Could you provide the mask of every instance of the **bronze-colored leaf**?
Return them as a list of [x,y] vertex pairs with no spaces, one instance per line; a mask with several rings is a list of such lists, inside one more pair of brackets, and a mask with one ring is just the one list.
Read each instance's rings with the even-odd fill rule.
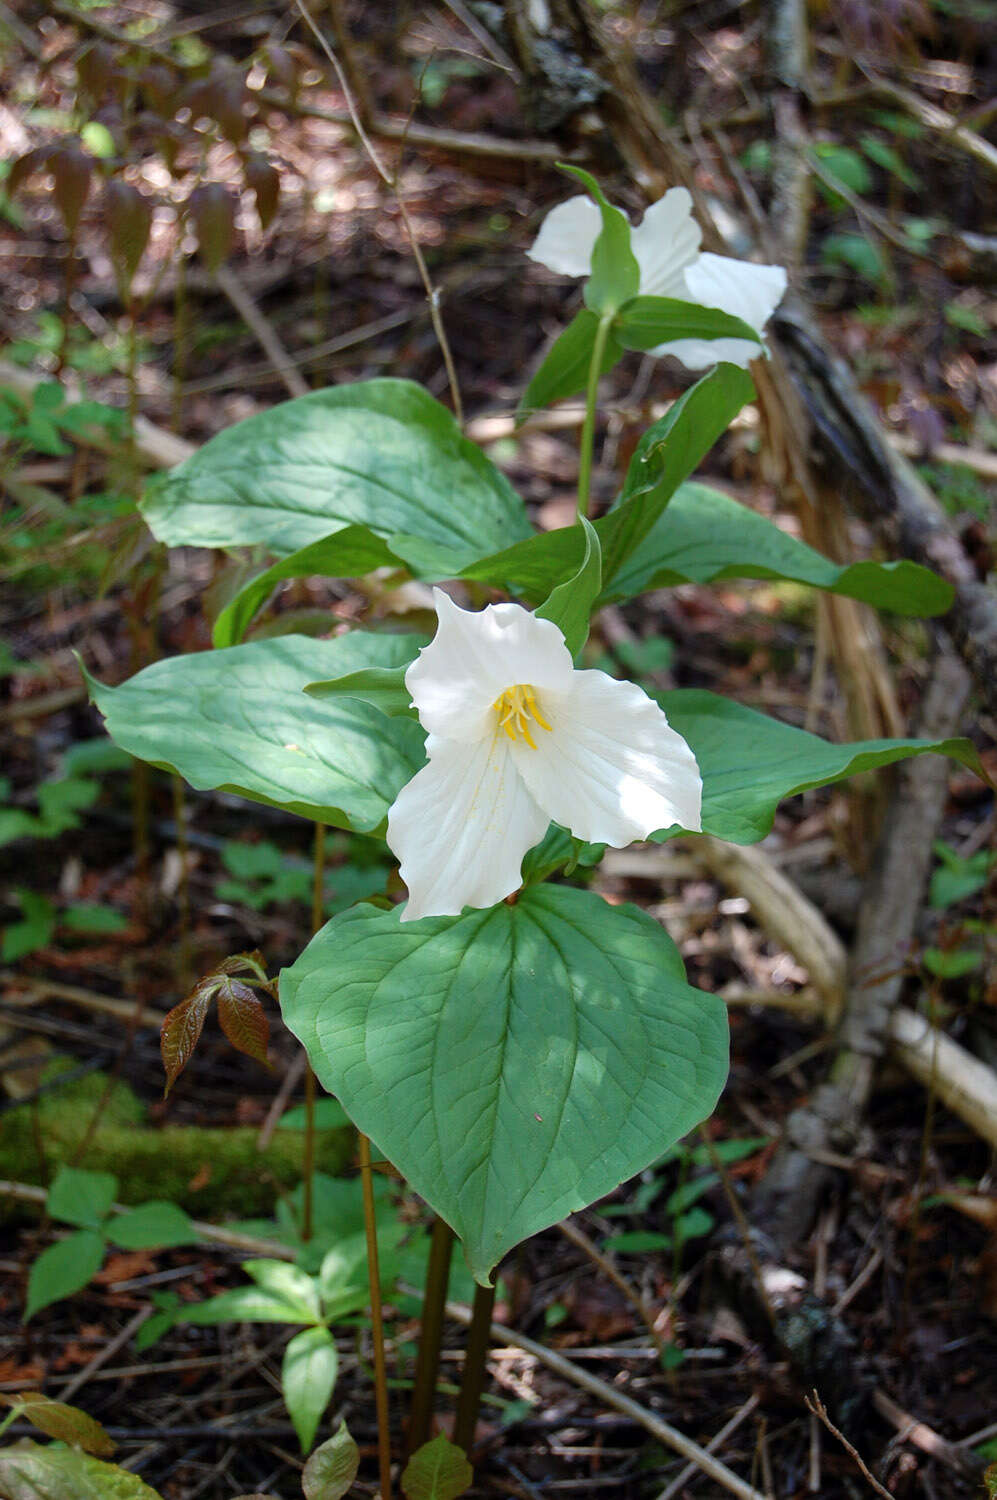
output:
[[292,100],[296,97],[300,75],[299,68],[291,52],[283,46],[274,42],[268,42],[262,50],[261,59],[270,81],[275,82],[284,88]]
[[179,89],[179,82],[176,74],[164,64],[150,64],[139,74],[139,81],[144,99],[148,108],[161,116],[166,116],[172,113]]
[[51,153],[49,166],[54,178],[54,199],[70,237],[75,234],[82,210],[89,193],[93,164],[91,157],[74,144],[64,143]]
[[341,1423],[335,1434],[311,1453],[302,1475],[302,1488],[306,1500],[340,1500],[351,1488],[359,1467],[359,1450],[345,1423]]
[[453,1500],[465,1493],[473,1481],[473,1470],[463,1450],[441,1434],[424,1444],[412,1455],[401,1476],[401,1487],[408,1500]]
[[267,1051],[269,1024],[262,1005],[248,985],[239,980],[227,976],[219,979],[216,991],[219,1023],[225,1035],[236,1049],[268,1067]]
[[6,192],[11,195],[35,172],[40,170],[47,164],[55,147],[51,146],[41,146],[29,150],[13,162],[5,184]]
[[210,272],[217,271],[229,255],[233,245],[235,230],[235,201],[229,190],[219,183],[206,183],[195,189],[189,198],[189,216],[195,230],[201,255]]
[[214,986],[203,982],[187,997],[171,1010],[164,1019],[161,1029],[161,1052],[167,1081],[164,1096],[169,1092],[177,1078],[189,1062],[201,1034]]
[[116,1445],[99,1422],[81,1410],[65,1403],[50,1399],[40,1392],[27,1391],[14,1394],[2,1394],[0,1398],[5,1404],[18,1409],[18,1414],[30,1422],[38,1429],[54,1439],[82,1448],[87,1452],[102,1457],[108,1457],[115,1451]]
[[247,188],[254,193],[257,211],[262,229],[267,229],[275,216],[278,204],[280,189],[280,176],[273,164],[262,154],[254,152],[245,160],[244,177]]
[[104,196],[104,212],[112,256],[121,280],[126,287],[130,286],[149,240],[153,213],[151,201],[132,184],[113,178],[106,186]]
[[219,964],[213,972],[217,974],[246,975],[251,974],[255,976],[255,981],[269,990],[272,986],[267,974],[266,964],[262,953],[259,949],[230,956]]
[[76,65],[78,85],[90,98],[94,103],[98,102],[116,72],[117,62],[114,51],[108,42],[97,38],[80,56]]

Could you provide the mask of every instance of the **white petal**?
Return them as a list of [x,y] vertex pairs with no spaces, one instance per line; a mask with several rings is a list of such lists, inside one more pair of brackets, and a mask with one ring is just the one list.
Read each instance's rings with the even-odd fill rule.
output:
[[[788,281],[783,267],[760,265],[704,252],[684,273],[685,289],[678,294],[703,306],[715,308],[741,318],[761,334],[772,312],[783,296]],[[746,368],[751,361],[764,355],[763,347],[750,341],[731,338],[714,340],[688,339],[674,341],[657,346],[649,352],[657,356],[672,355],[690,370],[704,369],[723,361]]]
[[646,295],[686,297],[682,278],[684,270],[696,260],[701,239],[701,228],[691,217],[692,197],[685,188],[677,187],[667,191],[665,195],[645,211],[642,223],[631,231],[631,245],[640,269],[640,293]]
[[478,612],[462,610],[442,590],[433,589],[439,624],[436,635],[406,672],[405,682],[426,731],[466,743],[476,741],[491,731],[490,712],[495,701],[507,688],[520,684],[566,692],[574,666],[560,630],[551,622],[540,619],[517,603],[490,605]]
[[617,681],[598,670],[576,672],[568,694],[544,694],[541,707],[553,730],[538,736],[536,751],[519,742],[510,747],[521,776],[544,813],[584,840],[620,847],[675,824],[694,832],[701,827],[702,784],[695,758],[685,739],[669,726],[664,712],[636,684]]
[[716,308],[742,319],[760,334],[787,289],[787,276],[784,267],[758,264],[704,252],[684,273],[689,298],[705,307]]
[[601,212],[588,196],[577,196],[557,206],[546,215],[533,246],[526,253],[529,258],[558,273],[571,276],[587,276],[590,272],[592,252],[602,227]]
[[429,736],[426,744],[430,762],[404,787],[388,813],[387,843],[400,862],[400,872],[410,895],[400,920],[408,921],[431,915],[458,915],[464,906],[485,907],[496,904],[520,886],[522,857],[545,834],[550,817],[539,808],[515,768],[508,739],[495,730],[475,745]]

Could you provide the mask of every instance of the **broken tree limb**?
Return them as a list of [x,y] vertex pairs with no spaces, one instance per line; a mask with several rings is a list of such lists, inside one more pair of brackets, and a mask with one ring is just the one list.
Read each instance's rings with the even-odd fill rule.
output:
[[822,998],[829,1022],[836,1020],[843,1002],[847,967],[847,955],[844,946],[826,921],[795,884],[784,875],[765,852],[753,846],[740,847],[705,836],[689,842],[688,848],[693,857],[728,888],[746,899],[767,931],[807,969],[814,987]]
[[[807,1154],[815,1148],[850,1152],[857,1140],[881,1057],[888,1044],[891,1015],[898,1003],[906,974],[906,959],[928,876],[933,843],[947,793],[948,767],[941,757],[922,756],[902,766],[861,906],[857,936],[850,964],[850,981],[838,1039],[838,1049],[829,1075],[806,1104],[789,1115],[785,1137],[753,1199],[752,1218],[762,1224],[782,1254],[808,1232],[828,1180],[828,1171]],[[968,692],[968,677],[958,660],[948,652],[939,652],[923,702],[919,732],[931,737],[945,737],[957,730]]]
[[888,1031],[891,1051],[903,1067],[993,1147],[997,1149],[997,1075],[992,1069],[915,1011],[899,1006],[891,1014]]

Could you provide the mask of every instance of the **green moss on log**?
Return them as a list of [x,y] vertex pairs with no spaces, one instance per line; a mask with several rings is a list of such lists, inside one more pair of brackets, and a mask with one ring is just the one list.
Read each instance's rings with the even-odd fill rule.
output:
[[[258,1127],[150,1126],[144,1106],[126,1083],[115,1081],[99,1124],[79,1164],[89,1169],[111,1171],[119,1178],[118,1200],[129,1204],[168,1198],[198,1217],[213,1218],[232,1213],[242,1217],[270,1214],[278,1197],[301,1180],[304,1133],[277,1129],[265,1151],[257,1150]],[[109,1080],[97,1071],[43,1094],[35,1103],[16,1107],[0,1116],[0,1177],[47,1186],[60,1163],[73,1160]],[[332,1175],[343,1172],[353,1151],[352,1130],[341,1128],[318,1135],[316,1167]],[[50,1085],[76,1065],[58,1058],[46,1068],[45,1082]],[[0,1203],[0,1216],[24,1210],[8,1200]]]

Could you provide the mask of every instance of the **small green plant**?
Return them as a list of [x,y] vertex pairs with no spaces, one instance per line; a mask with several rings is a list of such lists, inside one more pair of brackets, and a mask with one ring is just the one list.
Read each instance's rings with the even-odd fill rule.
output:
[[[288,855],[271,842],[262,840],[256,843],[229,841],[221,849],[221,861],[232,878],[221,880],[215,888],[220,899],[259,911],[281,903],[307,903],[311,901],[314,876],[312,862]],[[362,866],[346,863],[327,869],[324,874],[324,910],[331,916],[361,900],[383,891],[389,871],[386,861],[368,861]]]
[[[712,1158],[706,1146],[692,1147],[679,1141],[645,1173],[632,1198],[626,1203],[599,1206],[602,1217],[642,1220],[669,1184],[665,1168],[677,1166],[679,1180],[659,1211],[667,1223],[667,1229],[651,1231],[635,1228],[610,1235],[603,1240],[602,1249],[619,1254],[642,1254],[652,1251],[670,1250],[678,1257],[687,1242],[710,1233],[715,1224],[714,1216],[698,1204],[699,1200],[720,1183],[719,1173],[710,1166],[714,1158],[725,1166],[742,1160],[754,1154],[767,1143],[763,1136],[715,1142]],[[689,1171],[710,1168],[689,1179]]]
[[929,904],[936,909],[945,909],[979,892],[986,886],[997,859],[997,855],[987,850],[981,850],[965,858],[960,855],[941,839],[934,843],[934,851],[940,862],[932,874],[929,890]]
[[151,1201],[131,1209],[118,1210],[113,1207],[118,1181],[112,1173],[87,1171],[62,1165],[56,1175],[46,1197],[46,1211],[52,1219],[75,1227],[72,1233],[48,1247],[35,1259],[30,1272],[23,1321],[27,1322],[42,1309],[85,1288],[100,1269],[109,1243],[126,1250],[166,1248],[196,1243],[200,1238],[186,1212],[169,1201]]

